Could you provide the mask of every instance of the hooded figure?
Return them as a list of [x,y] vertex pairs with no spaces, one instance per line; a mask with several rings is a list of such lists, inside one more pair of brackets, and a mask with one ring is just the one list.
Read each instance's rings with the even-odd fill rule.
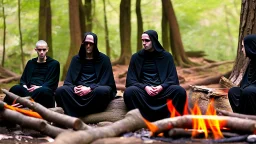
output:
[[[48,108],[54,107],[55,105],[54,92],[58,86],[60,70],[60,66],[59,62],[47,56],[46,55],[48,51],[48,47],[46,42],[42,40],[39,40],[36,44],[35,52],[36,51],[39,57],[35,58],[34,58],[28,61],[25,68],[20,80],[20,84],[14,86],[10,89],[10,93],[11,92],[18,95],[22,97],[29,96],[31,96],[35,101]],[[12,100],[7,95],[4,100],[7,104],[12,104]]]
[[126,105],[129,110],[133,109],[138,108],[144,118],[150,121],[153,121],[165,118],[170,117],[170,112],[168,111],[167,100],[172,100],[172,103],[180,114],[182,115],[186,99],[186,91],[180,86],[175,65],[173,61],[172,55],[168,52],[166,52],[158,40],[158,36],[156,31],[152,30],[148,30],[142,34],[143,49],[136,53],[132,55],[128,70],[126,82],[126,89],[124,93],[124,100]]
[[247,68],[239,87],[234,87],[229,90],[228,95],[228,96],[233,112],[251,115],[255,115],[256,113],[256,35],[247,35],[242,42],[242,51],[246,57],[250,58],[250,62]]
[[56,91],[56,99],[57,105],[63,108],[66,114],[77,117],[84,116],[88,114],[99,112],[104,110],[112,99],[116,96],[116,88],[113,74],[112,67],[109,57],[99,51],[97,45],[97,36],[93,33],[89,32],[84,34],[86,35],[83,40],[78,54],[73,57],[68,70],[65,81],[63,86],[58,88]]

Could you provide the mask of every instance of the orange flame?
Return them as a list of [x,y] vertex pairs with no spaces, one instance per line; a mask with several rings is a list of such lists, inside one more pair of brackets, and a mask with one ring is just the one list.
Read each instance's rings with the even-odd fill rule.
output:
[[176,110],[172,103],[172,100],[167,99],[167,105],[168,109],[171,114],[170,118],[171,116],[171,118],[176,116],[180,116],[179,112]]
[[158,127],[152,123],[147,120],[143,118],[144,121],[148,128],[151,132],[151,136],[152,135],[158,130]]

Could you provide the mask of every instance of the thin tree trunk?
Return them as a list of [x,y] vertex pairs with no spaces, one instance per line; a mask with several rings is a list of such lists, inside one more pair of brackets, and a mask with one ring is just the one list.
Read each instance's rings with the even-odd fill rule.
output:
[[137,51],[141,50],[142,49],[142,45],[141,36],[143,32],[143,22],[141,12],[141,5],[140,7],[141,3],[141,0],[136,0],[136,8],[137,24]]
[[85,10],[86,24],[86,32],[91,32],[92,30],[92,0],[85,0]]
[[112,63],[113,65],[118,64],[122,64],[126,65],[129,64],[131,56],[131,0],[121,0],[120,7],[120,22],[119,26],[120,30],[120,35],[121,47],[120,58],[116,61]]
[[25,65],[24,62],[25,61],[24,58],[23,45],[22,34],[21,29],[21,25],[20,10],[20,0],[18,0],[18,24],[19,32],[20,44],[21,54],[22,68],[22,72],[23,70]]
[[49,49],[47,55],[51,57],[53,57],[52,39],[52,30],[51,7],[50,0],[40,0],[39,18],[39,40],[45,40],[47,42]]
[[193,64],[188,58],[184,50],[183,44],[181,39],[181,35],[179,29],[179,27],[175,14],[172,4],[170,0],[162,0],[164,10],[166,15],[168,19],[170,31],[170,37],[171,47],[174,58],[175,61],[178,66],[183,66],[188,67]]
[[241,45],[243,38],[247,35],[256,33],[255,16],[256,18],[256,2],[254,1],[249,1],[243,0],[241,4],[241,11],[240,20],[239,33],[238,44],[236,61],[231,74],[229,78],[235,85],[239,85],[241,81],[249,62],[249,59],[245,57],[244,56],[241,50]]
[[71,60],[74,55],[78,54],[79,48],[80,50],[81,40],[81,30],[80,26],[79,11],[79,1],[77,0],[69,0],[69,16],[70,34],[70,46],[68,58],[64,67],[62,76],[62,80],[64,80],[66,76],[66,74],[68,70],[70,63]]
[[4,67],[5,59],[5,49],[6,35],[6,19],[4,5],[4,0],[2,0],[2,8],[3,22],[3,50],[2,63],[1,62],[2,66],[3,67]]
[[106,53],[110,58],[111,56],[111,54],[110,51],[111,53],[109,41],[109,36],[108,25],[106,11],[106,7],[105,0],[103,0],[103,4],[104,16],[104,21],[105,35],[105,39],[106,49]]
[[79,15],[80,21],[81,35],[81,39],[83,39],[84,35],[84,34],[86,31],[85,16],[85,7],[83,5],[82,0],[79,0]]
[[161,26],[162,30],[162,43],[165,50],[168,51],[170,50],[169,35],[168,31],[169,33],[168,23],[167,16],[166,18],[165,12],[163,6],[164,8],[164,4],[162,2],[162,23],[161,21],[162,28]]

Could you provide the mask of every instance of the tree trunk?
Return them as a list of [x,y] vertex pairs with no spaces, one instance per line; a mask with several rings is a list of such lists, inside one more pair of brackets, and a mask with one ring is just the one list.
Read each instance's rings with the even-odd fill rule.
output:
[[51,57],[53,57],[52,39],[52,31],[51,8],[50,0],[40,0],[39,18],[39,35],[38,39],[41,40],[45,40],[47,42],[49,49],[47,55]]
[[84,34],[86,31],[85,16],[85,7],[83,5],[82,0],[79,0],[79,15],[80,21],[81,35],[81,39],[85,38],[84,37]]
[[164,48],[166,51],[170,51],[170,47],[169,36],[168,20],[165,14],[164,7],[163,9],[164,5],[162,2],[162,23],[161,21],[162,28],[161,26],[162,30],[162,44]]
[[92,30],[92,0],[85,0],[85,10],[86,24],[86,32],[91,32]]
[[120,7],[120,22],[119,26],[120,28],[120,32],[121,50],[120,57],[117,61],[113,62],[113,65],[118,64],[122,64],[126,65],[129,64],[131,56],[131,0],[121,0]]
[[106,49],[106,53],[110,58],[111,56],[111,54],[110,51],[111,53],[109,41],[109,36],[108,25],[106,11],[106,7],[105,0],[103,0],[103,4],[104,16],[104,21],[105,35],[105,41]]
[[5,59],[5,48],[6,34],[6,19],[4,5],[4,1],[2,0],[2,8],[3,22],[3,50],[2,63],[1,61],[2,67],[4,67]]
[[170,32],[170,39],[172,52],[175,61],[178,66],[183,66],[188,67],[192,64],[193,64],[188,58],[185,53],[181,38],[181,33],[180,35],[179,27],[175,14],[172,4],[170,0],[162,0],[164,10],[165,14],[168,19]]
[[25,66],[24,62],[25,64],[24,60],[25,62],[24,57],[23,46],[22,48],[23,44],[22,35],[21,29],[21,25],[20,10],[20,0],[18,0],[18,22],[19,34],[20,42],[21,56],[22,68],[22,72]]
[[141,8],[140,3],[141,5],[141,0],[136,0],[136,8],[137,24],[137,52],[142,49],[142,45],[141,36],[143,32],[143,22],[141,12]]
[[244,57],[244,56],[241,50],[242,47],[241,46],[242,41],[245,36],[251,34],[255,34],[256,32],[255,18],[256,16],[256,2],[254,1],[249,1],[243,0],[241,5],[241,9],[240,22],[238,44],[236,61],[231,74],[229,78],[235,85],[239,85],[241,81],[249,62],[249,59]]
[[71,60],[73,56],[77,54],[80,48],[81,42],[81,31],[80,27],[79,10],[79,1],[77,0],[69,0],[69,16],[70,34],[70,46],[68,58],[64,67],[62,77],[62,79],[63,81],[66,76],[66,74],[68,70],[70,63]]

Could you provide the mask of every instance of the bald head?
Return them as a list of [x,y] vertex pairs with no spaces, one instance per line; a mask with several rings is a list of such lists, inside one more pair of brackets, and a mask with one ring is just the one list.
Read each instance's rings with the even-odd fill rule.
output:
[[43,40],[39,40],[36,44],[36,47],[41,47],[39,46],[48,47],[47,43]]

